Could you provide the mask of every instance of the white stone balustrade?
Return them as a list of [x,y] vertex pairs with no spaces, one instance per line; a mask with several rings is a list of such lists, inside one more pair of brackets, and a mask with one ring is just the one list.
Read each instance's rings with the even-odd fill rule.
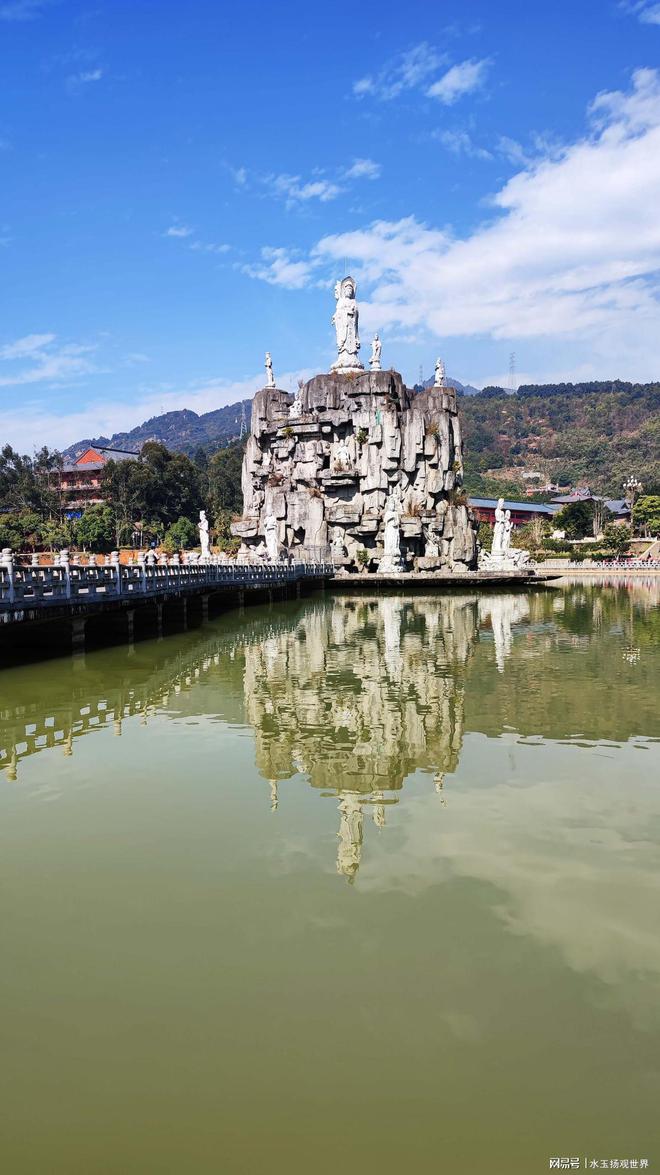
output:
[[105,563],[71,564],[68,551],[61,552],[56,563],[46,566],[23,566],[15,562],[11,551],[5,548],[0,555],[0,612],[7,613],[71,604],[89,604],[128,599],[142,600],[207,589],[268,587],[308,578],[324,578],[334,575],[333,563],[321,561],[270,564],[223,562],[216,555],[207,563],[183,564],[175,563],[159,564],[149,563],[148,555],[140,556],[134,565],[121,564],[115,551]]

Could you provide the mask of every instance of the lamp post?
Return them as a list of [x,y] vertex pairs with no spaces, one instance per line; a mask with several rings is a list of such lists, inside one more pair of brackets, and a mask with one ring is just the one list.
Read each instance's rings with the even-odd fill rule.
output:
[[623,484],[623,489],[626,496],[626,500],[630,502],[631,516],[631,536],[634,537],[634,509],[635,499],[641,494],[643,487],[641,482],[634,475],[629,475]]

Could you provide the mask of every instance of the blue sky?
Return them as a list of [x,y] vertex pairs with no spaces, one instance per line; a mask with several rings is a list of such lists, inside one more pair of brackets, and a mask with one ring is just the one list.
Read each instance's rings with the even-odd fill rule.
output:
[[451,374],[471,383],[507,382],[510,351],[515,351],[519,380],[607,378],[660,379],[660,3],[655,0],[500,1],[411,0],[404,6],[369,1],[343,6],[286,0],[232,5],[205,0],[0,0],[0,47],[3,83],[0,98],[0,255],[3,301],[0,323],[0,394],[3,404],[3,436],[25,450],[132,426],[161,411],[186,406],[202,412],[251,394],[262,383],[263,353],[270,349],[280,387],[333,362],[332,287],[348,266],[358,281],[364,355],[373,329],[383,337],[383,361],[413,382],[441,353]]

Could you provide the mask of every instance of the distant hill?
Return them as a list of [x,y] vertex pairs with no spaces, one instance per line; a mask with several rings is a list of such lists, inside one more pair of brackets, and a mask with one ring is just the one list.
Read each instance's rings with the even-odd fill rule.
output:
[[249,429],[252,400],[246,400],[200,415],[188,409],[170,412],[152,418],[129,431],[115,433],[111,437],[101,436],[85,438],[69,446],[63,453],[67,458],[74,459],[87,448],[94,445],[101,445],[138,452],[147,441],[158,441],[170,449],[191,455],[200,448],[213,450],[225,445],[240,434],[241,409],[244,403],[247,424]]
[[[447,384],[453,387],[462,394],[467,396],[479,394],[480,390],[472,385],[464,385],[457,379],[451,376],[447,376],[446,379]],[[419,384],[415,384],[415,390],[425,389],[434,386],[435,377],[433,376]]]
[[[523,473],[538,470],[545,480],[566,484],[587,483],[594,489],[618,496],[623,479],[633,472],[648,491],[660,484],[660,383],[635,384],[619,381],[521,386],[514,394],[496,386],[478,389],[447,377],[460,393],[466,453],[466,489],[470,494],[492,493],[505,484],[508,497],[530,484]],[[136,428],[107,437],[84,438],[67,448],[65,456],[72,458],[94,443],[138,452],[147,440],[158,440],[169,448],[192,455],[200,448],[212,452],[239,436],[242,403],[249,426],[251,401],[247,400],[200,415],[185,409],[155,417]]]
[[466,489],[473,494],[486,491],[493,478],[521,488],[528,483],[523,472],[539,471],[546,480],[562,484],[586,483],[596,490],[620,497],[622,482],[631,473],[638,477],[649,492],[660,483],[660,383],[638,384],[613,381],[576,384],[522,385],[514,394],[497,387],[486,387],[481,393],[460,400],[465,442]]

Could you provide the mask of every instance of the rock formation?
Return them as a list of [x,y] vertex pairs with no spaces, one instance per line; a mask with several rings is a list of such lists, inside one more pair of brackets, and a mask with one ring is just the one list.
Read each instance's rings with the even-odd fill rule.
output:
[[296,555],[319,553],[349,570],[378,570],[385,548],[386,524],[390,549],[397,546],[391,530],[398,516],[400,568],[407,571],[464,570],[477,567],[476,527],[461,489],[463,473],[461,431],[454,388],[429,388],[414,396],[395,371],[365,371],[334,371],[313,377],[293,396],[278,388],[264,388],[255,395],[242,475],[244,515],[232,528],[242,541],[239,558],[266,557],[266,519],[277,520],[279,548]]

